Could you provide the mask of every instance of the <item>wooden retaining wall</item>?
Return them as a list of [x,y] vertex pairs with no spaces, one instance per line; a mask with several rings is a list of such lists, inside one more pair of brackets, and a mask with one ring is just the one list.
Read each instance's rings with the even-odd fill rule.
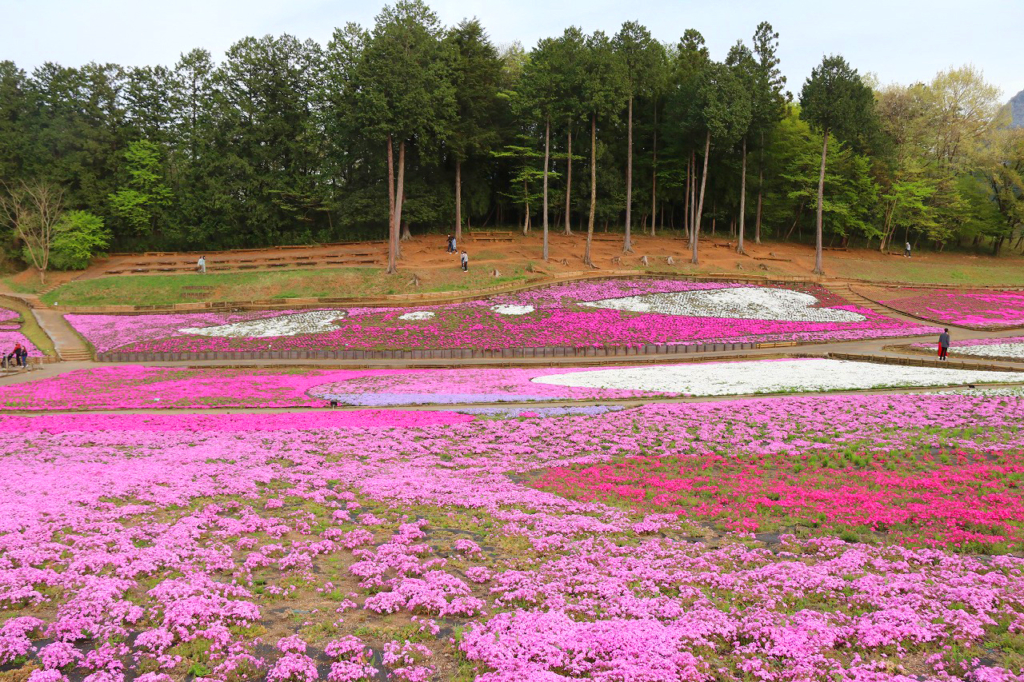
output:
[[562,358],[568,357],[581,358],[644,356],[718,352],[788,347],[796,346],[796,342],[762,343],[719,343],[692,345],[679,344],[628,346],[596,346],[584,347],[556,346],[504,349],[349,350],[238,351],[184,352],[141,352],[135,353],[117,352],[97,353],[97,362],[118,363],[187,362],[210,361],[301,360],[450,360],[483,359]]

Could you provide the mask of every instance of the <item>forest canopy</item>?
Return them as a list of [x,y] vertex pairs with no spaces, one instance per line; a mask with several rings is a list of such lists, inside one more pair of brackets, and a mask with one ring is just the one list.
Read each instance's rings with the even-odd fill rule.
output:
[[[202,48],[185,52],[174,66],[124,66],[92,63],[76,68],[48,62],[28,73],[9,60],[0,64],[0,192],[42,183],[57,187],[74,226],[89,226],[92,241],[74,233],[77,246],[56,259],[56,266],[81,266],[84,244],[116,250],[209,249],[388,238],[396,248],[401,233],[501,226],[564,231],[603,229],[621,231],[628,251],[629,233],[671,230],[682,237],[700,230],[745,234],[747,241],[814,238],[820,181],[823,241],[942,248],[968,244],[1020,248],[1024,230],[1024,129],[1010,127],[1010,109],[976,67],[942,70],[929,83],[883,84],[829,55],[804,84],[787,84],[779,69],[779,36],[767,22],[757,25],[717,62],[698,31],[684,30],[676,43],[662,44],[636,22],[626,22],[615,35],[587,34],[572,26],[526,50],[517,44],[498,49],[476,19],[445,27],[422,2],[404,0],[383,9],[372,26],[345,25],[324,45],[288,35],[241,38],[218,63]],[[820,94],[840,92],[818,77],[854,79],[855,108]],[[12,224],[2,234],[10,253],[24,253]]]

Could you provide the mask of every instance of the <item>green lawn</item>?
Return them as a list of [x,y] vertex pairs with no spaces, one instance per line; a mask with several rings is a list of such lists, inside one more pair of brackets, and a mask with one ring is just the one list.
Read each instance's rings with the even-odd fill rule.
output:
[[464,273],[456,269],[423,273],[419,287],[411,286],[412,273],[407,271],[388,276],[380,269],[358,268],[331,269],[285,272],[278,271],[211,274],[155,275],[123,275],[71,282],[42,297],[45,303],[75,306],[104,305],[158,305],[205,301],[241,301],[267,299],[302,298],[364,297],[387,294],[459,291],[527,280],[529,275],[520,268],[509,268],[500,279],[491,277],[488,271],[481,268]]
[[985,285],[1024,286],[1024,262],[1017,258],[978,258],[975,264],[970,257],[966,256],[953,265],[948,262],[923,262],[893,257],[890,261],[880,262],[831,259],[826,254],[825,263],[826,273],[831,276],[864,279],[881,282],[904,282],[924,284],[946,284],[956,286]]

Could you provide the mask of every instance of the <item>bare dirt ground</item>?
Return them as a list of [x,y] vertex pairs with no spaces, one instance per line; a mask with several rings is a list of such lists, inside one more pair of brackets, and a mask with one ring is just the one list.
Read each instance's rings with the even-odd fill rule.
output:
[[[652,269],[690,273],[730,273],[811,277],[814,261],[814,249],[804,244],[768,242],[758,245],[747,239],[745,256],[735,253],[735,239],[721,235],[700,241],[699,266],[692,265],[686,239],[635,234],[633,253],[623,254],[621,233],[595,233],[591,257],[597,269]],[[1020,257],[993,257],[955,253],[918,252],[910,259],[866,249],[826,250],[825,255],[826,279],[852,279],[884,282],[933,283],[962,286],[1002,284],[1010,286],[1024,286],[1024,269]],[[367,242],[359,244],[299,247],[208,253],[206,257],[208,272],[285,271],[355,267],[382,269],[386,259],[386,243]],[[586,234],[550,234],[550,261],[542,260],[542,240],[538,231],[524,237],[517,232],[507,241],[483,235],[477,241],[467,234],[458,246],[470,255],[471,268],[506,272],[528,268],[540,274],[556,275],[586,269],[583,262]],[[99,260],[83,272],[49,274],[45,291],[70,281],[133,275],[193,274],[198,253],[161,254],[117,255]],[[445,253],[443,234],[419,235],[403,243],[399,267],[405,274],[419,276],[426,281],[446,279],[437,275],[459,271],[457,256]],[[11,288],[38,288],[36,274],[27,270],[8,279]]]

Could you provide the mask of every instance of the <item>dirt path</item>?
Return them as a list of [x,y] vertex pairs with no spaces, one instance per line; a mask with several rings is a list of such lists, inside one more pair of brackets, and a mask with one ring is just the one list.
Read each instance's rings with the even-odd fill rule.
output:
[[[638,230],[633,233],[634,253],[623,254],[621,233],[595,231],[591,254],[597,270],[658,268],[672,270],[680,274],[716,273],[753,274],[812,277],[814,250],[810,245],[788,242],[745,243],[746,256],[735,253],[735,239],[722,231],[701,239],[700,266],[691,265],[687,240],[670,236],[651,237]],[[984,285],[1011,278],[1020,286],[1019,259],[945,253],[920,252],[909,260],[867,249],[829,250],[825,253],[826,281],[847,279],[889,281],[949,281],[949,274],[963,268],[984,273]],[[277,271],[302,270],[314,263],[316,268],[364,267],[379,270],[387,248],[381,241],[350,244],[285,247],[207,254],[208,271]],[[552,233],[549,239],[550,261],[542,261],[542,238],[536,230],[525,236],[515,231],[507,241],[476,241],[469,232],[458,245],[470,254],[472,268],[507,270],[532,264],[536,272],[554,276],[586,268],[583,262],[586,234],[577,232],[570,236]],[[196,253],[122,254],[98,261],[82,272],[49,273],[47,289],[71,281],[123,276],[141,270],[140,275],[165,275],[192,274],[195,270]],[[443,234],[421,234],[402,244],[401,273],[420,276],[428,286],[433,273],[457,270],[457,263],[444,249]],[[36,274],[29,270],[12,277],[20,285],[35,285]],[[360,258],[375,261],[360,266]],[[959,281],[976,281],[969,276]]]

